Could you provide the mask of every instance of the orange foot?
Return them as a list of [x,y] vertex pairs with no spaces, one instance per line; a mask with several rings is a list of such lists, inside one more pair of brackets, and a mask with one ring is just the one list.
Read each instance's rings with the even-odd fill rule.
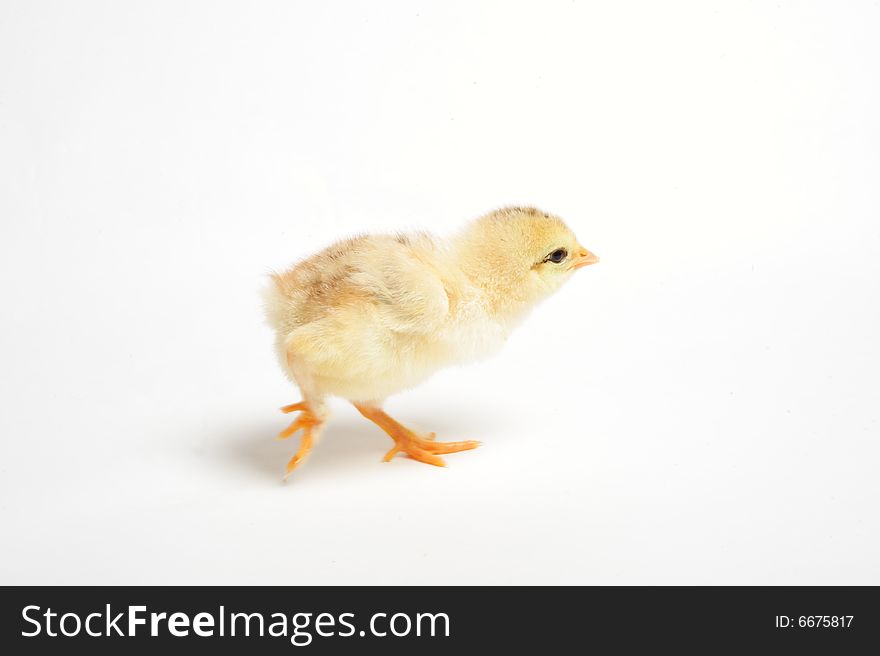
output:
[[308,455],[313,448],[314,429],[322,423],[314,414],[306,401],[297,403],[282,407],[281,412],[288,413],[298,411],[302,413],[286,428],[278,434],[277,439],[282,440],[289,438],[299,430],[303,430],[299,449],[287,464],[286,471],[284,478],[286,479],[293,471]]
[[437,454],[447,454],[477,448],[481,443],[477,441],[441,442],[434,442],[435,433],[431,433],[425,437],[420,436],[415,432],[399,423],[379,408],[354,403],[356,407],[362,415],[382,428],[395,442],[395,446],[384,456],[383,461],[388,462],[401,450],[415,460],[437,466],[445,467],[445,461]]

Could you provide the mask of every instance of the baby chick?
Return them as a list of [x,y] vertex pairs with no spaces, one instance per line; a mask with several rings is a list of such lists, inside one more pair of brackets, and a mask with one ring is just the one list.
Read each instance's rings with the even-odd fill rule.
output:
[[284,413],[301,413],[278,437],[283,440],[302,430],[300,447],[288,464],[285,478],[306,458],[329,418],[325,398],[332,395],[350,400],[362,415],[382,428],[396,443],[383,459],[388,462],[399,451],[421,462],[444,467],[441,455],[476,448],[477,441],[436,442],[433,433],[422,436],[402,425],[382,410],[383,400],[395,393],[419,384],[442,367],[483,357],[498,349],[515,326],[536,303],[558,289],[575,270],[600,260],[582,246],[561,219],[531,207],[511,207],[498,210],[473,221],[449,240],[440,240],[425,233],[359,236],[334,244],[281,274],[273,274],[265,297],[268,321],[277,333],[276,348],[283,370],[302,392],[302,401],[281,408]]

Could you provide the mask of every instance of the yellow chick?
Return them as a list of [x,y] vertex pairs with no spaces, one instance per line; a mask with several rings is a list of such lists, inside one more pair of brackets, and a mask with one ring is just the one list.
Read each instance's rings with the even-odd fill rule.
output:
[[515,326],[535,304],[558,289],[575,270],[600,260],[579,244],[571,230],[559,218],[531,207],[511,207],[498,210],[473,221],[451,238],[443,241],[426,233],[360,236],[338,242],[280,274],[274,274],[265,296],[267,318],[277,334],[276,349],[283,370],[301,391],[302,401],[281,408],[284,413],[301,413],[278,437],[283,440],[302,430],[300,447],[287,466],[285,478],[307,457],[328,419],[325,397],[336,396],[350,400],[362,415],[382,428],[396,443],[383,459],[388,462],[398,451],[427,464],[446,466],[440,455],[476,448],[477,441],[436,442],[433,433],[422,436],[402,425],[382,410],[383,401],[393,394],[421,383],[440,368],[481,358],[498,349]]

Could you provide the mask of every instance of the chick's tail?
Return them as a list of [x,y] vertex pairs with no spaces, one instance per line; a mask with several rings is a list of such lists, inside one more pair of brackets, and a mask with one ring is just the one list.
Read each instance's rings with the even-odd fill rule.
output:
[[290,291],[284,277],[273,271],[269,276],[269,280],[262,290],[263,309],[268,324],[277,331],[283,330],[287,322],[285,318],[290,313]]

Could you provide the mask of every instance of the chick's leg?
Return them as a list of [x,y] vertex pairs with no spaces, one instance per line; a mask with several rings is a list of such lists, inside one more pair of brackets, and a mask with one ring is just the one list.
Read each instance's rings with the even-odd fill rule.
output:
[[423,437],[399,423],[378,407],[357,403],[353,403],[362,415],[379,426],[395,441],[395,446],[384,456],[383,461],[388,462],[401,450],[415,460],[437,466],[445,466],[445,462],[439,455],[474,449],[480,445],[479,441],[435,442],[433,433]]
[[296,453],[287,464],[286,471],[284,478],[286,479],[301,462],[308,456],[312,449],[318,433],[323,426],[325,421],[318,412],[313,409],[312,404],[303,401],[282,407],[281,411],[285,413],[297,412],[301,413],[290,425],[279,433],[278,440],[288,439],[298,431],[303,430],[299,448]]

